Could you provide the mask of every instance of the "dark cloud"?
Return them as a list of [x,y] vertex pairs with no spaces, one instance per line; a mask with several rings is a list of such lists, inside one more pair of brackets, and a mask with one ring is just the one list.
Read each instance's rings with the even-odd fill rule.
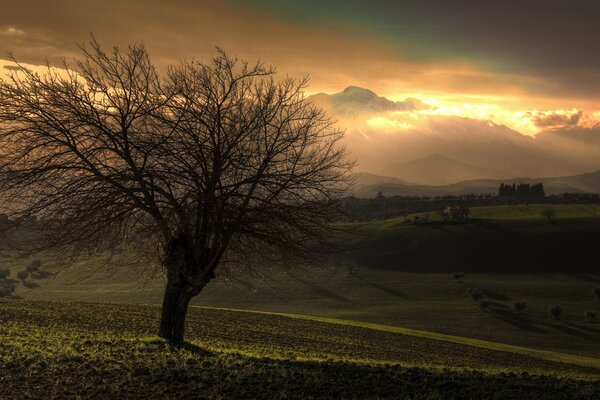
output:
[[292,20],[316,25],[339,26],[345,29],[352,24],[355,34],[375,37],[397,46],[399,53],[411,52],[413,57],[424,59],[461,59],[476,63],[490,70],[529,76],[528,88],[538,93],[556,96],[583,96],[595,98],[600,91],[600,54],[596,50],[600,44],[600,2],[591,0],[522,0],[492,1],[470,0],[433,0],[411,1],[384,0],[375,2],[367,2],[360,0],[292,0],[284,2],[276,0],[238,0],[240,4],[249,2],[267,9],[274,10]]
[[531,112],[527,113],[530,119],[535,126],[541,130],[573,127],[578,125],[583,116],[583,112],[578,110],[573,110],[571,111],[560,111],[538,112]]
[[[522,1],[441,0],[368,2],[356,0],[292,0],[284,2],[273,0],[153,0],[137,1],[107,0],[3,0],[0,15],[0,55],[11,51],[24,62],[41,63],[46,56],[52,61],[77,54],[77,44],[85,41],[93,31],[103,43],[122,45],[145,41],[156,63],[162,66],[190,57],[205,58],[218,45],[249,59],[260,57],[279,66],[280,71],[295,75],[310,73],[320,89],[337,90],[352,82],[381,91],[393,84],[398,89],[477,93],[492,90],[494,94],[522,89],[531,95],[596,99],[600,90],[600,54],[596,50],[600,42],[600,2],[583,0],[563,1],[526,0]],[[474,68],[463,70],[452,63],[467,63]]]

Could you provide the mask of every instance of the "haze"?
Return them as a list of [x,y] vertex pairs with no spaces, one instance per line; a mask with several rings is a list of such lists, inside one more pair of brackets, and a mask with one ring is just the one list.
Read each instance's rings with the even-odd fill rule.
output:
[[[261,59],[276,66],[281,74],[312,77],[308,93],[347,128],[347,145],[359,162],[359,171],[391,176],[422,184],[446,184],[468,179],[564,176],[600,170],[600,94],[600,59],[593,50],[600,39],[600,8],[590,1],[562,2],[529,1],[525,4],[508,2],[486,3],[462,0],[448,8],[444,2],[430,0],[418,3],[384,1],[373,4],[357,1],[292,1],[283,3],[270,0],[193,2],[188,0],[135,2],[58,0],[52,1],[4,1],[0,22],[0,63],[5,74],[13,67],[7,53],[34,67],[47,59],[56,66],[64,56],[68,61],[92,32],[104,43],[123,45],[144,41],[159,69],[188,58],[207,59],[217,46],[248,60]],[[369,103],[376,96],[386,97]]]

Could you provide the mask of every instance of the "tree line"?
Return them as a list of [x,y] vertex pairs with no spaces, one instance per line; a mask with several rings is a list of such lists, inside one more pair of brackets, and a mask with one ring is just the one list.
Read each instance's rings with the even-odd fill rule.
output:
[[506,197],[529,198],[541,198],[545,197],[545,195],[543,183],[539,183],[529,184],[530,183],[508,184],[501,183],[499,187],[498,194],[499,197]]

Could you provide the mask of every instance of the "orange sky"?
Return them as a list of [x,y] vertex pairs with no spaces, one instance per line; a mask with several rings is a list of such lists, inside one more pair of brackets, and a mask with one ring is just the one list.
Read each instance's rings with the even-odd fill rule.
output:
[[[144,41],[156,63],[162,67],[185,58],[205,58],[212,54],[215,44],[250,61],[260,58],[276,66],[281,74],[311,75],[310,92],[338,92],[351,85],[365,87],[393,100],[416,97],[436,108],[410,116],[393,115],[390,119],[425,118],[428,114],[453,115],[494,120],[526,134],[534,134],[547,121],[574,121],[567,117],[582,112],[577,124],[594,125],[594,113],[600,110],[600,96],[579,95],[576,88],[561,91],[557,89],[562,83],[543,74],[534,74],[524,68],[502,68],[502,57],[487,63],[461,54],[438,56],[439,48],[426,52],[435,43],[422,39],[414,41],[392,40],[377,31],[379,21],[369,17],[373,10],[364,9],[367,22],[363,24],[360,16],[348,15],[347,19],[330,17],[290,18],[265,4],[208,0],[197,2],[187,0],[134,2],[77,0],[58,0],[54,2],[33,1],[27,2],[8,0],[0,17],[0,52],[13,52],[16,57],[28,63],[40,64],[46,56],[53,62],[62,56],[72,57],[77,51],[76,44],[84,42],[92,31],[100,41],[108,45]],[[372,121],[385,127],[394,121]],[[0,65],[11,65],[6,60],[0,60]]]

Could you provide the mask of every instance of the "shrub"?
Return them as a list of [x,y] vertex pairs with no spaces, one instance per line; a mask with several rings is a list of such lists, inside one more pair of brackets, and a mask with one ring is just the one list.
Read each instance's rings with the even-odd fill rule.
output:
[[0,298],[6,297],[10,297],[14,291],[14,287],[12,286],[4,286],[0,287]]
[[584,316],[588,321],[592,322],[596,320],[597,316],[597,312],[592,310],[587,310],[584,312]]
[[462,272],[453,272],[453,274],[452,276],[455,281],[460,282],[465,276],[466,275]]
[[30,265],[26,267],[26,271],[30,273],[39,271],[39,270],[41,266],[41,261],[39,260],[33,260]]
[[479,308],[483,311],[487,311],[490,307],[491,306],[490,302],[484,300],[479,303]]
[[2,281],[8,278],[10,274],[10,271],[6,268],[2,269],[0,269],[0,281]]
[[17,277],[21,280],[23,281],[26,280],[29,276],[29,272],[26,270],[22,270],[24,271],[20,271],[17,273]]
[[526,302],[516,302],[514,303],[513,304],[513,308],[517,313],[521,313],[522,311],[526,309],[527,305]]
[[480,301],[484,296],[482,291],[478,288],[472,288],[468,290],[468,292],[469,294],[473,301]]
[[558,305],[554,305],[548,308],[548,314],[551,318],[556,319],[557,319],[561,316],[562,312],[562,308]]
[[599,287],[595,287],[592,291],[592,294],[596,300],[600,301],[600,286],[597,286]]
[[542,216],[548,219],[549,222],[551,222],[556,219],[556,213],[554,209],[551,208],[547,208],[542,211]]

